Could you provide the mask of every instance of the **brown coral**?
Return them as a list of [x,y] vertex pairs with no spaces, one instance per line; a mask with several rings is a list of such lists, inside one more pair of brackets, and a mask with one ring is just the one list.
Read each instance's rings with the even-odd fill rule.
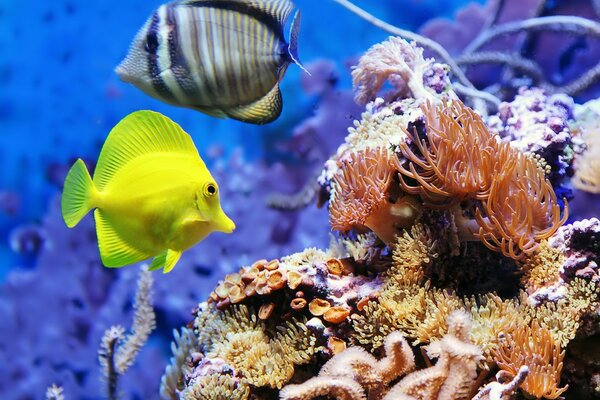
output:
[[407,193],[418,195],[431,207],[448,207],[469,199],[471,206],[470,214],[474,215],[478,226],[477,236],[491,249],[501,251],[504,255],[517,259],[536,250],[540,240],[550,237],[567,218],[567,208],[562,217],[556,197],[551,185],[534,159],[499,141],[488,130],[481,117],[458,100],[452,100],[445,104],[435,105],[429,102],[422,106],[426,125],[426,138],[420,138],[416,129],[404,130],[409,140],[400,144],[399,148],[406,162],[397,159],[396,167],[400,172],[400,186]]
[[498,349],[494,351],[494,357],[499,367],[513,376],[517,375],[520,368],[525,365],[529,367],[529,373],[521,386],[524,391],[537,398],[557,399],[569,386],[558,388],[565,352],[547,329],[542,327],[535,321],[530,326],[524,326],[507,335]]
[[353,229],[363,230],[367,227],[386,243],[393,243],[397,227],[409,227],[420,213],[420,205],[410,196],[400,197],[396,203],[390,202],[386,193],[396,172],[392,155],[384,148],[377,148],[351,153],[340,161],[339,169],[332,179],[332,194],[329,207],[330,223],[333,229],[344,232]]

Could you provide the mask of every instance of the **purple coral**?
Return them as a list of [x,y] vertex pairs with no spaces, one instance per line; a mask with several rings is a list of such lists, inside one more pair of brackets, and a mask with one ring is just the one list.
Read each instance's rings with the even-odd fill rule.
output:
[[548,177],[559,197],[573,198],[569,189],[564,186],[568,177],[572,175],[572,163],[573,157],[571,131],[568,124],[573,120],[574,101],[571,97],[561,94],[548,96],[541,88],[521,88],[513,101],[501,103],[497,114],[489,117],[488,124],[491,131],[499,134],[502,139],[523,152],[532,153],[542,158],[546,164]]

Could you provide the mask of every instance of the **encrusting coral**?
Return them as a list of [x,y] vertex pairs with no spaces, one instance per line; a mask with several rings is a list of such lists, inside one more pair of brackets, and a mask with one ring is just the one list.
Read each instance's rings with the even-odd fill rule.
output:
[[[329,200],[329,219],[335,234],[327,251],[312,248],[277,259],[256,261],[225,277],[196,311],[192,329],[176,335],[173,359],[163,378],[162,398],[220,398],[301,400],[326,397],[347,400],[376,400],[513,399],[519,396],[554,399],[571,392],[573,372],[562,366],[574,339],[596,335],[600,281],[596,260],[600,259],[600,220],[583,220],[566,226],[567,207],[560,202],[551,182],[562,185],[573,158],[568,157],[567,113],[549,125],[559,127],[560,145],[550,140],[535,141],[540,135],[519,133],[517,122],[496,116],[496,129],[489,128],[486,120],[460,101],[449,87],[437,91],[422,71],[433,64],[408,42],[392,39],[371,51],[353,72],[361,101],[369,101],[360,121],[350,127],[345,141],[327,162],[319,178],[321,202]],[[534,91],[525,94],[505,109],[521,110],[517,102],[544,94]],[[389,79],[395,90],[385,99],[375,97]],[[587,391],[592,391],[592,374],[585,374]],[[544,161],[540,155],[554,155]]]

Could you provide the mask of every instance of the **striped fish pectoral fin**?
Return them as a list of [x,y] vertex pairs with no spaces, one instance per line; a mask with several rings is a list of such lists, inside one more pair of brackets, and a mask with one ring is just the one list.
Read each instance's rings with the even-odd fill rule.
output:
[[259,125],[271,122],[278,118],[282,111],[282,98],[279,86],[277,83],[267,94],[258,100],[247,105],[229,108],[225,111],[229,117],[240,121]]
[[252,10],[256,10],[261,13],[265,14],[274,19],[283,26],[286,22],[288,18],[295,6],[291,0],[184,0],[180,3],[191,6],[205,6],[208,2],[212,7],[216,4],[222,4],[223,7],[227,7],[227,5],[240,5]]
[[138,262],[150,258],[152,254],[147,254],[137,249],[127,242],[114,228],[101,209],[96,209],[94,214],[96,223],[96,228],[101,259],[103,264],[107,267],[112,268],[117,268]]
[[181,256],[182,252],[171,250],[165,250],[164,252],[158,255],[153,259],[149,269],[151,271],[157,270],[163,268],[163,273],[167,273],[171,271],[179,260]]

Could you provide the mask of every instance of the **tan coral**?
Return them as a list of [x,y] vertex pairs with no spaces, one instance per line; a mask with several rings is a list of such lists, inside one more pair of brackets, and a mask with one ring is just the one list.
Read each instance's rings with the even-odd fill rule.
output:
[[542,327],[535,321],[529,326],[524,326],[507,335],[498,349],[493,354],[498,367],[512,375],[516,376],[520,368],[525,365],[529,368],[529,374],[520,387],[525,391],[536,398],[557,399],[569,386],[558,388],[565,352],[561,348],[559,343],[555,340],[547,329]]
[[469,339],[470,321],[469,315],[463,311],[455,311],[447,317],[448,333],[441,340],[433,342],[426,348],[429,356],[438,358],[436,364],[432,367],[414,372],[408,375],[395,385],[382,400],[392,400],[404,395],[419,400],[435,399],[440,400],[456,400],[469,399],[477,376],[477,365],[482,358],[481,348],[470,343]]
[[355,99],[359,104],[365,104],[375,99],[378,92],[388,80],[402,96],[406,97],[410,96],[414,98],[433,98],[433,94],[423,85],[423,75],[432,63],[433,59],[423,59],[423,49],[418,47],[399,37],[391,37],[384,42],[374,45],[361,57],[357,66],[353,67],[352,75],[353,83],[356,92]]
[[280,393],[280,399],[285,400],[306,400],[314,398],[320,395],[333,394],[335,390],[339,391],[340,383],[344,383],[346,388],[353,388],[352,393],[348,390],[344,391],[345,398],[353,400],[365,399],[365,390],[369,400],[379,399],[387,391],[387,387],[392,380],[413,370],[415,366],[414,357],[409,345],[401,334],[397,332],[387,336],[385,343],[386,356],[380,360],[359,347],[351,347],[331,358],[322,368],[318,376],[312,378],[301,384],[285,386]]
[[332,192],[329,209],[330,223],[333,229],[343,232],[353,229],[362,230],[366,228],[370,229],[382,240],[387,243],[392,243],[399,227],[409,227],[420,213],[420,205],[410,196],[400,197],[396,203],[390,202],[386,193],[395,173],[395,167],[389,152],[383,148],[367,149],[361,152],[351,152],[348,156],[341,160],[339,168],[332,181]]

